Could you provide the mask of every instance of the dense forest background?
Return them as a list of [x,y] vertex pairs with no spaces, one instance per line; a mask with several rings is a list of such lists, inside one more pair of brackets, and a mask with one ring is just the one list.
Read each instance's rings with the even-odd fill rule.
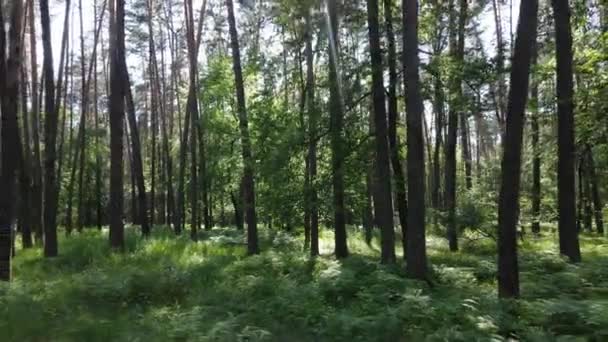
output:
[[[10,340],[35,340],[47,334],[51,340],[215,339],[295,340],[502,339],[545,340],[564,335],[597,340],[608,338],[608,242],[603,224],[608,216],[608,5],[605,0],[326,0],[0,0],[0,101],[1,105],[0,220],[0,278],[11,282],[0,286],[0,332]],[[62,321],[72,310],[79,315],[75,324]]]

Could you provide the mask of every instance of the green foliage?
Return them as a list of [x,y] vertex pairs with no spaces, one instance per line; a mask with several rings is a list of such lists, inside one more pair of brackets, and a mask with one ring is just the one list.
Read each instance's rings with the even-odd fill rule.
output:
[[[365,245],[357,232],[351,232],[353,255],[342,262],[325,255],[311,260],[300,248],[301,240],[285,232],[264,231],[262,241],[267,247],[262,255],[245,257],[242,234],[232,229],[218,229],[204,233],[198,243],[192,243],[186,237],[174,238],[168,230],[158,227],[153,237],[141,241],[133,229],[128,230],[127,253],[111,253],[105,233],[91,231],[62,241],[62,256],[51,260],[43,259],[39,250],[20,251],[15,261],[15,283],[0,285],[0,339],[4,341],[52,340],[69,341],[145,340],[226,341],[330,340],[335,341],[407,340],[456,341],[517,339],[539,341],[573,337],[600,341],[608,337],[608,272],[606,254],[608,243],[607,239],[582,237],[584,263],[572,266],[552,252],[557,248],[551,238],[526,240],[522,247],[521,268],[523,298],[516,303],[497,301],[496,296],[495,246],[487,240],[465,244],[465,252],[449,253],[443,239],[431,238],[429,254],[433,270],[433,286],[406,278],[402,266],[382,266],[377,261],[378,248]],[[321,243],[322,254],[330,253],[332,234],[324,230]]]

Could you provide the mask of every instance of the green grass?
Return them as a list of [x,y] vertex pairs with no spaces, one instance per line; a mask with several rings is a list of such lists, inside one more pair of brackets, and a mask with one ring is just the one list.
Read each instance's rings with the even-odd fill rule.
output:
[[132,229],[127,234],[126,253],[112,253],[108,246],[106,233],[91,231],[60,239],[60,256],[51,260],[43,259],[39,249],[19,251],[14,263],[14,283],[0,285],[0,341],[418,341],[481,341],[515,339],[530,341],[608,341],[608,239],[582,236],[583,264],[570,265],[557,255],[554,236],[537,239],[528,238],[520,248],[522,300],[502,302],[497,299],[495,252],[492,240],[463,241],[462,252],[450,253],[443,239],[431,237],[428,242],[433,285],[405,278],[403,265],[385,266],[378,264],[378,243],[366,246],[361,235],[351,232],[349,244],[353,256],[338,262],[331,255],[333,236],[327,230],[322,233],[321,249],[323,256],[312,260],[301,249],[301,239],[281,232],[262,231],[263,254],[246,258],[242,234],[232,229],[218,229],[202,234],[201,241],[193,243],[186,237],[175,238],[169,231],[157,228],[153,237],[142,241]]

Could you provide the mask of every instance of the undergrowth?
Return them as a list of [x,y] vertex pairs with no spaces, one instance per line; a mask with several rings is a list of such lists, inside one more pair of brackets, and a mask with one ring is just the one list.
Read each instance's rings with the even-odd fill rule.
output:
[[128,230],[125,254],[112,253],[107,242],[107,233],[92,230],[60,240],[61,256],[44,260],[39,249],[19,250],[14,265],[14,283],[0,285],[0,341],[413,341],[564,340],[608,341],[608,239],[582,236],[583,264],[571,265],[557,255],[555,237],[528,238],[522,243],[520,254],[522,298],[517,301],[498,301],[496,293],[496,269],[494,244],[490,239],[465,242],[461,252],[450,253],[442,239],[429,238],[429,256],[432,267],[432,285],[406,278],[403,265],[385,266],[378,264],[378,244],[366,245],[358,232],[352,232],[349,242],[352,255],[342,262],[331,257],[332,232],[323,231],[321,244],[322,256],[312,260],[301,248],[301,239],[282,232],[266,231],[262,235],[263,254],[246,258],[242,232],[226,228],[202,233],[200,241],[194,244],[186,237],[174,237],[168,230],[158,227],[151,238],[142,240],[134,230]]

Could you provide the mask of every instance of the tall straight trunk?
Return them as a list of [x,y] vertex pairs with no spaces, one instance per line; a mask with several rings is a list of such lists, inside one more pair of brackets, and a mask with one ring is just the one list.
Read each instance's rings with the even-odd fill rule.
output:
[[[450,0],[449,5],[450,24],[449,25],[449,48],[452,61],[458,65],[450,76],[449,93],[450,91],[449,102],[448,125],[447,138],[445,149],[445,194],[444,196],[448,213],[447,220],[447,234],[450,250],[454,251],[458,250],[458,238],[455,213],[456,209],[456,151],[458,124],[458,113],[461,109],[460,103],[462,102],[462,78],[461,67],[464,56],[464,39],[462,42],[458,39],[457,22],[457,14],[455,9],[454,0]],[[464,21],[464,16],[467,13],[461,13],[459,22]],[[466,0],[459,0],[465,3],[461,8],[466,8]]]
[[[96,215],[96,225],[99,231],[102,229],[102,185],[101,172],[102,174],[101,156],[99,152],[100,141],[99,140],[99,134],[95,134],[95,141],[96,148],[95,157],[95,193]],[[94,105],[94,117],[95,131],[99,133],[99,119],[98,96],[97,56],[92,61],[94,70],[93,71],[93,89],[94,93],[93,97]],[[97,0],[94,0],[94,17],[97,18]],[[65,112],[64,117],[65,119]]]
[[337,12],[338,0],[326,0],[327,3],[329,36],[329,56],[330,112],[330,134],[332,157],[331,156],[332,172],[334,219],[335,253],[337,258],[344,258],[348,256],[347,235],[345,224],[344,189],[344,166],[345,146],[343,134],[343,123],[344,109],[339,69],[340,62],[339,51],[339,17]]
[[588,164],[588,158],[586,152],[582,153],[580,162],[582,166],[583,174],[583,182],[581,185],[583,189],[584,196],[582,197],[584,209],[583,219],[585,231],[591,233],[592,229],[593,213],[591,199],[591,184],[589,175]]
[[247,232],[248,254],[259,254],[257,227],[255,205],[254,164],[254,160],[252,155],[246,106],[245,94],[241,63],[240,50],[232,0],[226,0],[229,28],[231,41],[233,62],[233,69],[235,77],[235,82],[237,102],[237,107],[241,139],[243,166],[244,206],[245,219],[247,223]]
[[399,152],[399,142],[397,138],[398,107],[397,94],[397,84],[398,80],[397,73],[397,62],[395,36],[393,27],[392,0],[383,0],[388,50],[389,85],[388,92],[388,137],[390,148],[390,155],[392,167],[395,179],[395,187],[396,201],[402,233],[402,246],[405,257],[405,253],[407,230],[407,197],[405,185],[405,177],[401,159]]
[[45,91],[45,110],[46,114],[45,123],[45,175],[44,198],[44,253],[45,257],[53,257],[57,255],[57,232],[56,217],[57,213],[56,178],[55,166],[56,160],[56,142],[58,119],[55,104],[55,91],[53,58],[51,42],[51,33],[48,0],[40,0],[40,4],[42,35],[44,55],[43,62],[43,68]]
[[127,212],[130,212],[131,216],[132,223],[136,224],[140,223],[138,212],[136,194],[136,185],[134,165],[132,146],[129,132],[125,122],[124,131],[128,133],[125,134],[124,144],[126,145],[125,151],[126,149],[128,164],[128,170],[130,178],[130,187],[131,193],[129,197],[131,203]]
[[84,222],[84,192],[83,183],[85,175],[85,165],[86,146],[87,142],[86,125],[88,105],[88,88],[86,83],[84,45],[84,34],[82,8],[82,0],[79,0],[79,12],[80,34],[81,76],[81,96],[80,137],[79,147],[80,149],[79,168],[78,175],[78,211],[77,230],[81,233]]
[[375,133],[375,142],[376,160],[375,164],[376,180],[376,198],[375,207],[377,223],[381,231],[381,262],[387,264],[395,263],[395,243],[392,200],[391,196],[390,161],[389,157],[388,126],[386,118],[382,58],[382,53],[380,44],[378,0],[367,0],[367,14],[372,72],[372,84],[373,106]]
[[306,23],[306,43],[305,49],[307,73],[306,74],[306,81],[308,125],[308,150],[309,196],[310,224],[310,250],[311,256],[317,256],[319,253],[319,222],[318,199],[316,183],[317,173],[317,134],[318,110],[316,105],[315,90],[314,55],[312,44],[313,36],[313,30],[311,20],[311,9],[308,9],[305,17]]
[[590,145],[587,145],[587,157],[589,180],[591,184],[591,195],[593,203],[593,211],[595,219],[596,225],[596,230],[598,234],[602,235],[604,234],[603,219],[603,207],[599,192],[598,179],[595,167],[595,164],[592,150]]
[[[465,185],[467,190],[472,189],[472,164],[469,137],[468,118],[467,111],[460,102],[458,107],[459,113],[462,150],[462,157],[465,168]],[[458,75],[460,83],[462,82],[464,63],[465,34],[468,11],[468,0],[461,0],[458,21],[458,45],[457,50],[458,64]],[[463,95],[462,92],[462,87],[460,84],[456,93],[457,101],[462,102]]]
[[[156,91],[154,79],[155,75],[154,71],[153,60],[155,57],[151,49],[150,54],[149,72],[151,93],[150,100],[150,137],[151,141],[150,158],[150,211],[151,223],[154,224],[156,219],[155,215],[156,211],[156,191],[157,151],[157,121],[159,105],[160,100],[159,95]],[[151,31],[149,36],[152,36]]]
[[124,0],[115,0],[115,11],[114,8],[114,0],[111,0],[110,13],[111,13],[110,24],[110,37],[111,41],[110,48],[111,59],[110,72],[110,94],[109,98],[110,130],[110,150],[111,154],[110,177],[110,232],[109,237],[112,248],[120,250],[124,248],[123,200],[124,202],[123,187],[123,130],[125,87],[125,82],[123,69],[125,53],[124,28]]
[[576,212],[574,195],[575,187],[574,162],[575,147],[574,142],[573,87],[573,63],[572,40],[570,22],[570,8],[567,0],[552,0],[555,27],[557,76],[558,130],[558,201],[559,218],[558,225],[560,253],[568,257],[572,263],[581,261],[581,256],[578,235],[576,229]]
[[[22,129],[23,133],[21,166],[19,166],[20,186],[20,207],[19,220],[21,225],[22,243],[23,248],[31,248],[33,245],[31,231],[32,233],[31,214],[31,190],[32,172],[31,159],[32,153],[30,143],[30,125],[29,120],[27,90],[27,76],[25,66],[20,69],[20,97],[21,101]],[[23,50],[20,58],[24,61],[25,54]],[[27,16],[25,16],[23,21],[27,22]]]
[[[432,186],[431,200],[432,206],[436,210],[441,208],[440,191],[441,193],[441,176],[440,153],[443,142],[443,130],[445,114],[444,101],[444,84],[443,86],[440,70],[442,68],[437,68],[437,73],[434,78],[434,98],[433,103],[436,116],[435,123],[435,144],[433,153]],[[437,57],[441,53],[440,48],[436,46],[434,53]]]
[[577,177],[578,185],[577,189],[578,191],[578,195],[575,199],[577,208],[576,223],[576,229],[579,234],[582,230],[582,224],[584,201],[584,185],[583,187],[584,181],[584,165],[581,159],[579,157],[579,161],[575,172]]
[[30,52],[31,78],[31,99],[32,121],[33,156],[32,171],[32,203],[31,214],[32,230],[34,231],[36,242],[41,245],[43,241],[43,204],[42,171],[39,126],[40,119],[39,114],[39,103],[38,88],[39,80],[37,58],[36,26],[35,21],[35,12],[34,1],[28,1],[28,11],[30,30]]
[[407,160],[408,200],[410,206],[408,212],[407,256],[406,254],[407,265],[406,269],[409,275],[418,279],[427,279],[427,262],[425,232],[425,172],[423,126],[423,115],[424,109],[422,101],[419,72],[420,61],[418,55],[418,0],[403,0],[402,4],[404,33],[403,38],[404,49],[403,60],[403,66],[405,70],[405,77],[407,122],[407,145],[408,149]]
[[519,274],[517,252],[516,230],[519,208],[519,193],[521,174],[521,151],[525,110],[528,94],[530,67],[532,56],[532,50],[536,40],[538,4],[538,0],[521,1],[520,10],[520,16],[511,72],[511,77],[506,126],[502,165],[501,187],[499,196],[498,229],[498,291],[499,297],[519,297]]
[[198,212],[199,214],[198,202],[198,167],[197,163],[198,125],[198,99],[196,95],[197,67],[197,55],[195,51],[194,28],[193,9],[191,0],[184,0],[185,9],[186,27],[186,33],[188,49],[189,65],[189,100],[186,110],[190,112],[190,116],[192,129],[191,134],[190,152],[191,156],[190,189],[191,213],[191,239],[196,241],[199,225]]
[[2,158],[1,165],[0,187],[4,192],[0,199],[0,281],[11,281],[11,261],[13,249],[12,226],[14,218],[14,200],[17,165],[16,161],[19,156],[20,147],[17,118],[19,85],[19,75],[21,64],[21,41],[20,37],[22,17],[22,0],[13,1],[10,23],[9,40],[9,57],[5,61],[5,36],[2,5],[0,4],[0,77],[4,78],[0,80],[0,105],[2,114],[1,137]]
[[127,121],[129,126],[131,147],[132,169],[136,183],[139,206],[138,220],[141,225],[141,231],[143,236],[146,237],[150,235],[150,228],[147,205],[147,199],[143,169],[143,160],[141,151],[141,147],[139,131],[136,120],[135,108],[132,93],[130,79],[127,68],[126,63],[122,65],[122,71],[125,83],[127,114]]
[[[540,150],[540,134],[538,118],[539,118],[538,83],[538,78],[534,75],[532,80],[531,99],[530,103],[531,109],[531,124],[532,142],[533,164],[532,196],[532,224],[531,229],[532,233],[536,235],[540,234],[540,216],[541,194],[540,169],[541,165]],[[538,43],[535,41],[533,48],[532,62],[536,67],[538,59]]]

